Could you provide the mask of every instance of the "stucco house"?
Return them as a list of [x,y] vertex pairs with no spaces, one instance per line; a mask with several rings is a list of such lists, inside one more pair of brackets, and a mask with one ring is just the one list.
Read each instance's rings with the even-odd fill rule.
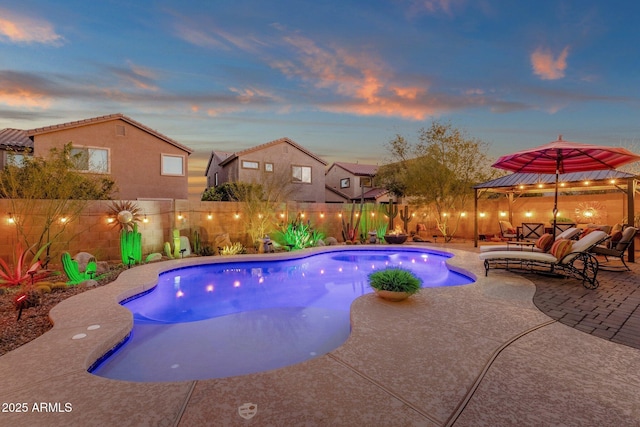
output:
[[339,203],[361,201],[367,202],[384,203],[389,201],[389,195],[386,189],[373,187],[373,181],[378,167],[375,165],[341,162],[335,162],[328,169],[325,176],[325,199],[327,203]]
[[[10,157],[18,162],[23,155],[46,156],[52,148],[60,148],[70,142],[72,146],[72,153],[85,153],[79,169],[88,173],[109,174],[115,181],[119,191],[113,197],[125,200],[148,199],[188,199],[188,156],[192,153],[191,149],[164,135],[120,113],[27,130],[7,129],[0,130],[0,161],[4,166]],[[14,156],[9,156],[8,151],[14,152]]]
[[285,183],[291,186],[288,199],[293,201],[323,203],[325,194],[325,169],[327,162],[289,138],[285,137],[233,153],[217,151],[212,151],[205,172],[208,187],[216,187],[228,182],[262,183],[274,176],[282,176]]

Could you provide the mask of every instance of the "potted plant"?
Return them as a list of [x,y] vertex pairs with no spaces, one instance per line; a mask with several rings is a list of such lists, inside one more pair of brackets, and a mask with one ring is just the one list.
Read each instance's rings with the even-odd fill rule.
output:
[[406,269],[398,267],[389,267],[369,274],[368,278],[370,286],[374,289],[377,295],[385,299],[393,301],[401,301],[418,292],[421,288],[422,280],[412,272]]

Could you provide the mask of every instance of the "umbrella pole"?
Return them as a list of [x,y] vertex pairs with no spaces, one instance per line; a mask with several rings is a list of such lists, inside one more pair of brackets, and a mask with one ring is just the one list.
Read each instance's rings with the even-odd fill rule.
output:
[[553,226],[552,231],[554,242],[556,235],[556,225],[558,209],[557,207],[558,201],[558,188],[559,176],[560,160],[560,156],[557,156],[556,164],[555,185],[554,205],[553,212]]

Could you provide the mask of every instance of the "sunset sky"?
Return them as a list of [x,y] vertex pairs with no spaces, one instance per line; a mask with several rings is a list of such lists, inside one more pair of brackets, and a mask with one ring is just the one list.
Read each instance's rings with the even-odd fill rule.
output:
[[381,164],[388,160],[384,145],[399,132],[414,141],[418,128],[428,127],[434,119],[445,121],[490,144],[492,157],[553,141],[561,133],[566,140],[629,147],[640,142],[640,3],[635,1],[555,0],[519,1],[476,0],[258,1],[254,0],[180,1],[113,0],[107,1],[0,1],[0,128],[28,129],[120,112],[194,149],[189,165],[193,192],[204,190],[204,169],[211,150],[236,151],[287,136],[329,162],[340,161]]

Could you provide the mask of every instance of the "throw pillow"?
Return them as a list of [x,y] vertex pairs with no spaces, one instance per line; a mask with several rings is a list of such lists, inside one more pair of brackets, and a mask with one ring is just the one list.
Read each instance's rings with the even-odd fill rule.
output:
[[572,251],[573,241],[566,239],[557,239],[553,244],[551,248],[550,252],[554,257],[560,261],[568,254]]
[[540,249],[544,252],[548,252],[552,245],[554,240],[553,236],[549,233],[545,233],[536,241],[535,246]]
[[609,242],[609,246],[610,248],[614,248],[622,238],[622,231],[618,231],[616,232],[611,234],[610,237]]

